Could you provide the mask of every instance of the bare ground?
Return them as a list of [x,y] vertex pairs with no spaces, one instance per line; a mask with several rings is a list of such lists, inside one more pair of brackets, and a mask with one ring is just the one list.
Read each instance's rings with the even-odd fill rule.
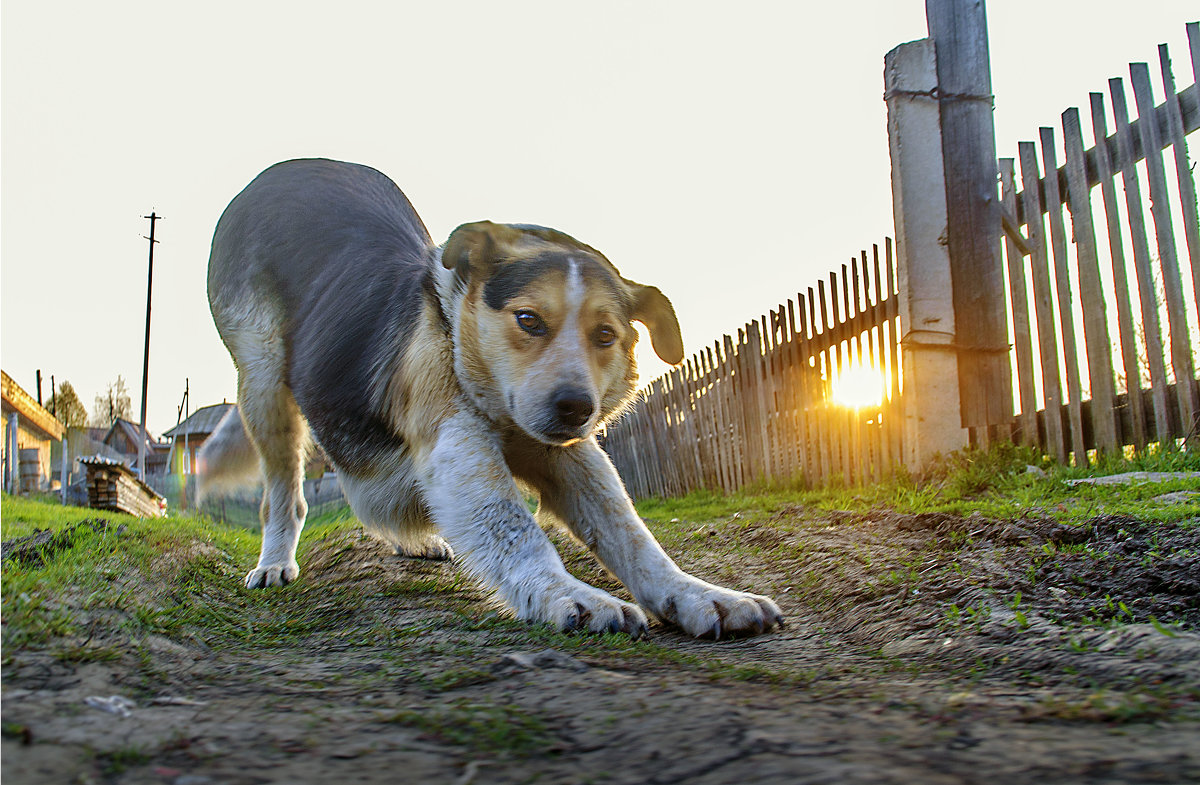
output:
[[[162,783],[360,782],[465,783],[1143,783],[1200,781],[1200,520],[1168,525],[1101,516],[1078,528],[1035,519],[1014,523],[941,515],[829,513],[795,506],[755,520],[657,524],[684,566],[709,579],[774,595],[789,618],[784,631],[742,640],[696,642],[660,626],[649,641],[553,633],[500,618],[453,565],[401,559],[359,532],[335,531],[312,545],[300,583],[275,592],[249,615],[231,614],[223,603],[244,567],[203,542],[164,558],[130,590],[194,605],[199,623],[131,636],[120,614],[88,611],[87,636],[58,645],[4,651],[2,768],[6,784],[61,782]],[[587,581],[617,589],[576,546],[561,542],[571,568]],[[180,564],[224,576],[224,584],[178,578]]]

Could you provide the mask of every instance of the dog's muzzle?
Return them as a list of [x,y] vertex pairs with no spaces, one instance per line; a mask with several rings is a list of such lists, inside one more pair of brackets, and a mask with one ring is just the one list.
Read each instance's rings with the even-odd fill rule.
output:
[[586,436],[587,428],[596,410],[596,405],[589,393],[582,388],[566,386],[556,390],[549,400],[545,414],[545,427],[540,429],[545,437],[556,442],[569,442]]

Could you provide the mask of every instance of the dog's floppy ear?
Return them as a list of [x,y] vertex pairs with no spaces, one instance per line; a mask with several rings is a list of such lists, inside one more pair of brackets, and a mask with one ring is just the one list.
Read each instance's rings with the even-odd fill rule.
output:
[[480,221],[461,225],[451,233],[443,248],[442,261],[445,268],[455,270],[459,280],[465,280],[473,269],[478,273],[486,273],[498,256],[499,244],[507,227],[488,221]]
[[680,328],[673,306],[666,296],[656,287],[638,284],[630,281],[626,281],[635,297],[630,319],[642,322],[648,329],[655,352],[663,361],[671,365],[679,364],[685,358]]

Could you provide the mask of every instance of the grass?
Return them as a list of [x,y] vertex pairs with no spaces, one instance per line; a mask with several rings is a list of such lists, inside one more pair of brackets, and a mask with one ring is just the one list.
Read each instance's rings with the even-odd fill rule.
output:
[[[98,626],[114,626],[129,640],[152,634],[237,646],[284,647],[314,636],[339,645],[429,647],[427,628],[398,623],[386,611],[396,604],[427,604],[450,619],[467,640],[473,633],[486,632],[486,646],[547,647],[605,661],[635,660],[691,669],[712,678],[807,684],[816,674],[786,667],[757,668],[724,661],[717,650],[698,658],[652,640],[634,641],[619,635],[566,635],[489,612],[482,596],[459,570],[413,564],[401,576],[357,585],[312,580],[355,554],[360,527],[347,509],[311,518],[301,539],[299,560],[313,571],[285,591],[252,591],[242,588],[240,578],[257,559],[258,533],[199,517],[179,516],[149,520],[4,496],[2,532],[6,541],[48,528],[62,534],[42,564],[6,562],[1,591],[5,653],[24,647],[51,647],[64,662],[107,661],[121,657],[121,647],[94,634]],[[1187,526],[1200,516],[1200,501],[1168,506],[1153,501],[1162,493],[1200,488],[1195,479],[1133,486],[1069,485],[1081,471],[1050,466],[1026,449],[1004,446],[987,452],[967,451],[950,457],[921,478],[901,477],[873,486],[811,490],[795,487],[761,489],[728,495],[703,490],[678,499],[645,499],[637,507],[670,553],[726,561],[708,577],[737,584],[733,555],[756,562],[794,563],[807,557],[808,542],[794,536],[792,522],[810,508],[821,521],[832,511],[851,516],[885,509],[903,513],[943,512],[1014,521],[1036,516],[1076,525],[1103,513]],[[939,555],[918,553],[910,561],[884,564],[866,548],[846,555],[846,561],[875,576],[863,590],[885,594],[916,586],[925,579],[926,561]],[[556,536],[568,567],[583,579],[611,590],[620,590],[581,547]],[[467,663],[434,672],[424,683],[443,692],[486,680],[486,674]],[[1109,470],[1198,471],[1200,456],[1173,454],[1105,468]],[[819,610],[827,573],[804,568],[787,579]],[[943,626],[978,626],[982,609],[947,605]],[[970,545],[970,536],[954,532],[944,544],[951,551]],[[780,535],[773,539],[748,536],[761,530]],[[826,611],[840,608],[831,594]]]
[[721,520],[743,526],[757,522],[786,506],[800,506],[822,511],[864,512],[883,509],[904,513],[948,513],[963,516],[978,514],[994,520],[1016,520],[1032,516],[1044,517],[1068,524],[1077,524],[1101,514],[1129,515],[1166,523],[1187,522],[1200,516],[1200,498],[1171,506],[1153,503],[1155,497],[1176,491],[1200,491],[1200,480],[1182,477],[1165,482],[1122,485],[1069,484],[1071,479],[1134,471],[1161,472],[1200,472],[1200,453],[1174,452],[1144,455],[1130,461],[1111,459],[1089,469],[1055,466],[1033,450],[1004,443],[987,451],[965,450],[941,460],[919,477],[901,474],[879,484],[806,490],[797,485],[755,489],[731,494],[702,490],[674,499],[646,499],[637,504],[640,515],[677,539],[690,522]]

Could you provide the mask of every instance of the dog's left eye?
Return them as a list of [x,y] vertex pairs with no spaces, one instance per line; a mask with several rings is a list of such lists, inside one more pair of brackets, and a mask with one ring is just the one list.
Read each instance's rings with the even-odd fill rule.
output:
[[617,339],[617,332],[611,327],[606,325],[598,328],[595,334],[595,340],[598,345],[604,347],[608,347],[614,344]]
[[536,313],[526,310],[521,310],[516,312],[515,317],[517,323],[520,328],[527,333],[536,336],[541,336],[546,334],[547,330],[546,324]]

